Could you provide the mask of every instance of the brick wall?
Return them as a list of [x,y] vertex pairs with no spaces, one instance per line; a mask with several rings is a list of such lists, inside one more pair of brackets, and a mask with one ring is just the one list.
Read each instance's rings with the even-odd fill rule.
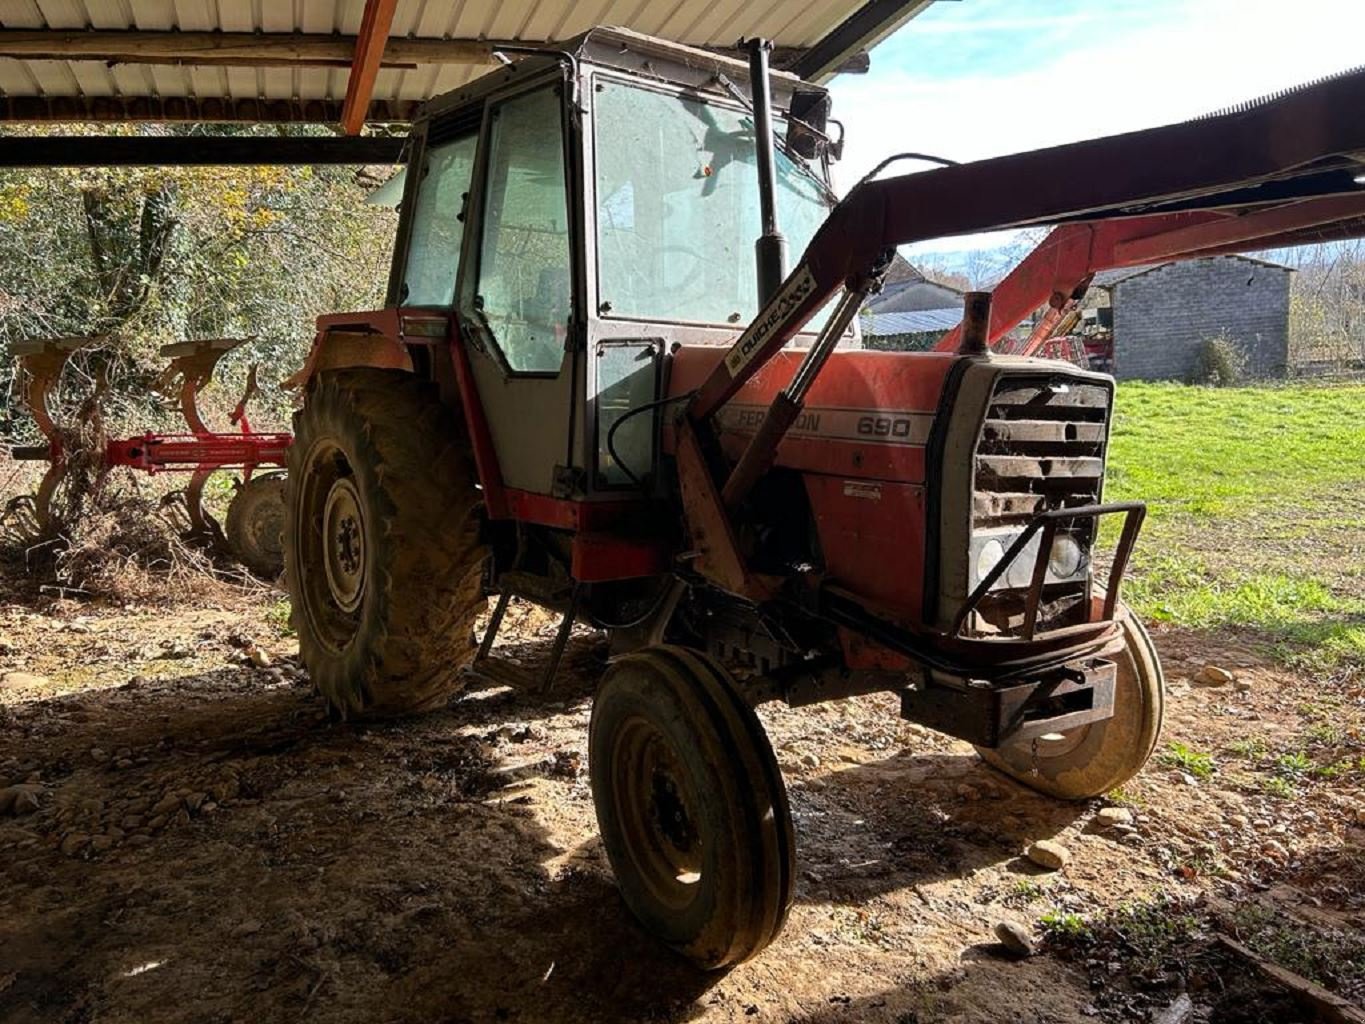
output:
[[1113,287],[1115,374],[1119,379],[1186,379],[1191,373],[1201,342],[1225,332],[1243,354],[1248,377],[1283,376],[1288,360],[1290,270],[1232,257],[1220,257],[1172,264],[1120,281]]

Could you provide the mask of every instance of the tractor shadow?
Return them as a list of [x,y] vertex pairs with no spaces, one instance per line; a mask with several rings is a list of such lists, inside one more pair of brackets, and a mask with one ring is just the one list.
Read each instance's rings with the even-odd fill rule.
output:
[[[149,1021],[587,1021],[688,1020],[706,1013],[726,975],[698,972],[639,929],[619,899],[595,831],[583,765],[556,773],[557,755],[582,750],[583,718],[602,666],[592,638],[574,638],[549,697],[540,693],[539,672],[549,641],[509,644],[494,653],[509,666],[496,680],[477,679],[446,708],[419,718],[372,723],[332,721],[306,681],[237,667],[12,706],[0,723],[0,782],[41,778],[41,809],[23,818],[0,818],[0,887],[7,911],[0,925],[0,1020],[83,1021],[95,1014]],[[792,778],[800,866],[823,879],[799,883],[798,901],[851,903],[1011,858],[1015,847],[973,831],[971,818],[945,820],[952,786],[999,778],[967,756],[901,754],[812,779]],[[70,836],[110,835],[136,815],[135,802],[211,787],[229,773],[240,790],[203,811],[140,834],[132,825],[107,849],[95,850]],[[531,758],[530,777],[510,786],[501,733],[531,723],[548,734]],[[1070,812],[1030,795],[1051,815],[1035,816],[1042,831],[1059,829]],[[124,768],[92,753],[127,753]]]
[[902,751],[878,761],[848,767],[811,778],[790,780],[788,789],[796,825],[799,865],[803,873],[801,897],[809,901],[857,904],[884,893],[972,875],[979,870],[1003,864],[1010,873],[1029,877],[1045,873],[1021,855],[1031,842],[1060,834],[1086,812],[1086,805],[1061,802],[1036,793],[991,768],[973,754]]

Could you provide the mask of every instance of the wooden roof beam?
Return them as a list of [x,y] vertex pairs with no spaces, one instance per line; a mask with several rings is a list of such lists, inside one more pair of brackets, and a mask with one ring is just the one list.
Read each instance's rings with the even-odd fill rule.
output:
[[[81,31],[0,29],[0,57],[30,60],[60,60],[135,63],[248,66],[351,66],[361,37],[323,33],[272,33],[153,31]],[[402,37],[389,40],[380,62],[383,67],[413,67],[426,64],[471,64],[494,63],[492,54],[505,40],[420,38]]]
[[363,127],[383,55],[387,45],[397,0],[366,0],[348,81],[341,119],[342,130],[349,135],[357,135]]
[[[350,67],[357,49],[358,36],[324,33],[273,33],[117,30],[28,30],[0,29],[0,59],[93,61],[101,63],[257,67],[285,66]],[[425,65],[476,65],[497,63],[491,55],[504,45],[552,45],[549,40],[523,40],[397,37],[389,40],[381,58],[381,68],[413,68]],[[772,54],[773,67],[791,69],[811,52],[800,47],[777,46]],[[870,65],[866,50],[858,50],[844,57],[834,70],[838,72],[865,72]],[[707,48],[743,60],[746,52],[729,47]]]

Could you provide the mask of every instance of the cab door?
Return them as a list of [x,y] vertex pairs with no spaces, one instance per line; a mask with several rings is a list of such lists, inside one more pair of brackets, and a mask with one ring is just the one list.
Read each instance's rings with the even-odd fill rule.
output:
[[575,468],[575,437],[581,438],[581,404],[574,401],[582,333],[574,299],[577,269],[573,205],[569,202],[572,162],[567,138],[563,75],[558,73],[512,91],[493,94],[485,106],[479,152],[467,207],[464,245],[457,289],[457,312],[459,329],[494,444],[504,487],[534,494],[575,497],[580,473]]

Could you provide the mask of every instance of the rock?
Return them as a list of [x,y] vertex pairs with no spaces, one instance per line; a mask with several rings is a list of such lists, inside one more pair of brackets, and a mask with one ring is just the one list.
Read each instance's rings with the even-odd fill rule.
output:
[[262,669],[270,667],[272,663],[272,659],[268,653],[253,643],[245,649],[245,656],[248,662],[254,666]]
[[207,798],[207,794],[203,792],[192,792],[183,798],[184,806],[189,812],[194,812],[199,810]]
[[1013,956],[1023,958],[1031,956],[1035,950],[1035,945],[1029,930],[1015,921],[1003,920],[996,924],[994,930],[996,937],[1002,946]]
[[38,795],[32,789],[20,789],[16,794],[10,808],[10,813],[16,816],[26,815],[36,812],[40,807]]
[[163,814],[158,814],[150,819],[146,824],[146,829],[153,831],[161,829],[167,823],[167,815]]
[[49,685],[50,681],[46,676],[20,671],[11,671],[0,675],[0,689],[25,689],[42,687]]
[[77,856],[90,840],[90,836],[80,833],[73,832],[64,837],[59,847],[62,854],[69,857]]
[[239,782],[235,777],[227,776],[209,787],[209,791],[216,802],[220,803],[235,798],[239,791]]
[[1102,829],[1108,829],[1120,825],[1126,825],[1131,826],[1133,822],[1132,812],[1126,807],[1105,807],[1098,812],[1095,819],[1096,826]]
[[1252,692],[1253,686],[1250,680],[1242,679],[1236,679],[1234,682],[1234,687],[1237,692],[1244,693]]
[[963,782],[956,787],[956,794],[961,799],[969,801],[976,801],[981,799],[981,793],[976,788]]
[[1194,680],[1200,685],[1214,687],[1224,686],[1233,682],[1236,676],[1231,672],[1215,665],[1205,664]]
[[159,815],[164,816],[172,813],[180,806],[180,797],[173,792],[162,797],[151,809],[151,813],[155,816]]
[[800,757],[800,762],[804,765],[812,767],[818,767],[820,763],[819,757],[815,753],[807,752]]
[[1355,812],[1356,823],[1361,826],[1365,826],[1365,807],[1358,807]]
[[262,926],[261,921],[254,919],[247,919],[233,929],[232,934],[235,937],[240,938],[256,934],[261,930]]
[[102,853],[113,847],[115,843],[115,837],[107,834],[101,834],[95,836],[90,840],[89,847],[92,853]]
[[1163,1010],[1154,1013],[1151,1019],[1153,1024],[1186,1024],[1194,1013],[1194,1007],[1189,994],[1182,993],[1177,999]]
[[17,816],[32,813],[38,809],[41,787],[27,784],[21,784],[0,789],[0,814],[11,814]]
[[128,758],[119,758],[114,763],[115,768],[121,770],[125,770],[133,767],[133,761]]
[[1250,820],[1246,815],[1238,813],[1227,815],[1227,823],[1235,828],[1244,829],[1250,825]]
[[1040,840],[1033,843],[1027,850],[1026,855],[1029,860],[1039,866],[1049,870],[1059,870],[1067,864],[1070,858],[1070,851],[1059,843],[1051,840]]
[[999,823],[1002,830],[1010,833],[1019,831],[1022,827],[1023,823],[1021,819],[1014,815],[1006,815],[1001,818]]

